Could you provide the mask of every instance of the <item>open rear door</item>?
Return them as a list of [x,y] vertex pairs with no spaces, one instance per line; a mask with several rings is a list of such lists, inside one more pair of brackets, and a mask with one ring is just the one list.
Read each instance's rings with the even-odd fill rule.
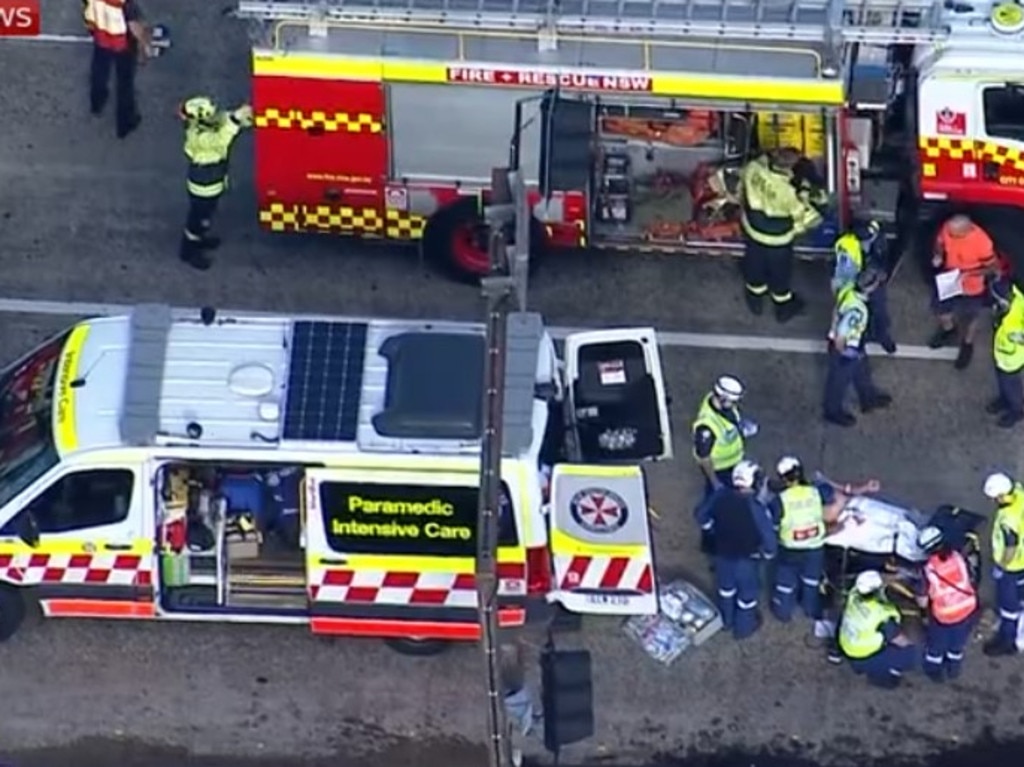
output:
[[550,546],[553,562],[553,591],[550,597],[571,612],[614,615],[644,615],[657,613],[658,607],[644,476],[639,466],[602,466],[578,464],[561,464],[554,467],[551,483]]
[[541,105],[542,127],[539,176],[541,193],[546,200],[555,191],[585,191],[589,188],[592,164],[593,140],[596,122],[595,104],[590,101],[560,95],[558,91],[549,91],[543,98]]
[[666,389],[656,335],[654,328],[622,328],[570,334],[565,341],[566,368],[579,450],[583,461],[601,463],[667,459],[672,457],[672,439]]

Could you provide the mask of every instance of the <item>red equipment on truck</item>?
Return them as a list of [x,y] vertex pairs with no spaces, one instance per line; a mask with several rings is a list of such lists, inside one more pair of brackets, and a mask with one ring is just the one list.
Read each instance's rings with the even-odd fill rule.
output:
[[460,276],[474,278],[489,269],[481,210],[488,200],[491,168],[508,156],[527,180],[532,206],[531,248],[594,246],[679,252],[735,252],[739,247],[737,173],[745,160],[778,146],[794,146],[805,155],[805,180],[825,189],[833,199],[822,226],[801,242],[802,254],[828,253],[835,235],[858,213],[883,219],[908,232],[923,218],[938,224],[956,207],[1002,214],[1024,208],[1024,86],[1014,52],[1024,49],[1024,10],[1015,2],[945,3],[941,0],[798,0],[789,1],[645,0],[625,4],[603,0],[511,0],[501,8],[485,0],[240,0],[237,15],[254,22],[253,101],[256,111],[256,180],[261,225],[273,231],[315,231],[394,240],[420,240],[425,255]]

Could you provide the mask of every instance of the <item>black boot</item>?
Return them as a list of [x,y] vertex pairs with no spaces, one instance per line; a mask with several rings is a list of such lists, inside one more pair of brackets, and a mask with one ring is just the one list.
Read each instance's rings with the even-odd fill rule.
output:
[[824,420],[829,423],[843,427],[851,427],[856,424],[856,417],[847,412],[834,413],[836,414],[826,413],[824,415]]
[[997,425],[1001,428],[1007,429],[1015,427],[1019,423],[1024,420],[1024,416],[1020,414],[1009,412],[1004,412],[997,421]]
[[867,413],[872,411],[889,407],[892,403],[892,397],[887,393],[878,391],[870,398],[865,401],[861,406],[862,412]]
[[775,303],[775,312],[776,318],[779,323],[785,323],[804,312],[806,305],[804,301],[800,296],[793,294],[789,300],[782,303]]
[[142,117],[136,114],[132,119],[125,124],[119,125],[118,124],[116,133],[118,138],[121,139],[125,138],[137,129],[141,125]]
[[218,248],[221,244],[221,239],[214,235],[204,235],[199,245],[205,250],[213,250]]
[[985,410],[988,415],[998,415],[1007,410],[1007,406],[1005,402],[1001,397],[997,397],[986,404]]
[[192,240],[183,235],[179,251],[179,256],[182,261],[199,270],[204,271],[209,269],[212,265],[212,259],[203,252],[201,241],[197,240]]
[[763,314],[764,304],[764,299],[763,295],[754,294],[748,291],[745,291],[745,301],[748,309],[754,316],[759,316]]
[[989,657],[999,657],[1013,655],[1018,652],[1014,641],[1007,640],[998,634],[994,636],[983,645],[983,653]]
[[939,327],[928,340],[928,347],[932,349],[942,348],[951,342],[955,334],[955,328],[945,329]]
[[961,343],[959,349],[954,365],[955,369],[960,370],[965,370],[970,364],[973,358],[974,347],[972,343]]

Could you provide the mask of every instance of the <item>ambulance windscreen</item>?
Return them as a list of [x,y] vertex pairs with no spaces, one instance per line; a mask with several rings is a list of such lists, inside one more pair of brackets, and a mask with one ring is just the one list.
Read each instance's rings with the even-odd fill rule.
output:
[[54,440],[52,419],[54,394],[58,364],[69,332],[50,341],[0,374],[0,506],[5,505],[56,465],[59,459]]
[[[478,487],[457,486],[330,482],[320,483],[320,503],[328,545],[337,553],[457,557],[475,557],[477,544]],[[512,506],[504,483],[499,528],[499,546],[516,546],[518,542]]]

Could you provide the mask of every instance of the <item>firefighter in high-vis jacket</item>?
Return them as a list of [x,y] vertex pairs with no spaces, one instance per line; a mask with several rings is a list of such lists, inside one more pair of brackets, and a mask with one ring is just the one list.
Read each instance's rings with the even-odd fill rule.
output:
[[187,185],[189,200],[189,209],[180,248],[180,258],[197,269],[206,270],[213,264],[207,251],[216,248],[220,241],[210,234],[211,221],[220,197],[227,188],[230,150],[234,140],[243,128],[251,127],[253,120],[252,107],[243,105],[229,112],[220,110],[211,98],[200,96],[188,99],[180,106],[180,115],[185,123],[184,151],[189,161]]
[[791,290],[794,240],[822,222],[822,216],[817,206],[812,203],[806,190],[798,189],[793,170],[801,159],[800,153],[793,148],[782,148],[751,160],[743,169],[741,180],[742,213],[741,222],[745,240],[743,267],[747,305],[753,314],[762,314],[765,294],[770,294],[779,322],[786,322],[803,311],[804,301]]

